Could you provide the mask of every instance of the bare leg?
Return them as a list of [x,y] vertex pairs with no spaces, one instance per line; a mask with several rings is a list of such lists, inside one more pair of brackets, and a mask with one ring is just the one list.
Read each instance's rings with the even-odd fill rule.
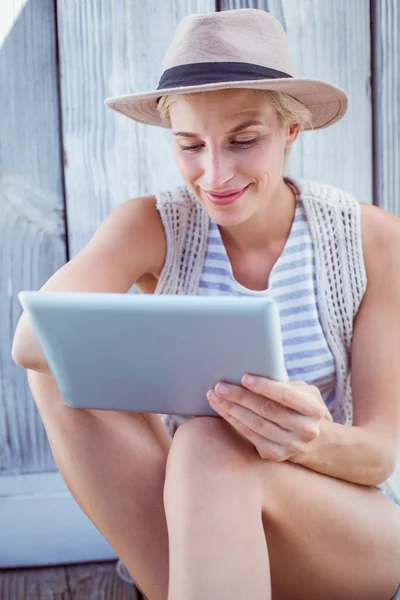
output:
[[[265,599],[270,597],[270,562],[274,598],[281,600],[349,600],[388,600],[398,584],[398,566],[400,562],[400,511],[378,492],[320,475],[287,462],[276,464],[260,459],[254,449],[220,419],[198,418],[179,428],[170,451],[164,497],[170,537],[170,600],[206,598]],[[30,385],[47,431],[57,464],[75,499],[113,546],[150,600],[166,599],[168,584],[168,540],[163,501],[166,461],[171,439],[156,418],[148,415],[70,409],[63,403],[53,380],[32,372],[29,376]]]
[[289,462],[275,463],[261,459],[253,448],[221,419],[199,418],[182,426],[175,436],[168,459],[165,492],[165,503],[170,542],[170,600],[195,600],[205,598],[224,600],[231,597],[236,600],[270,598],[270,573],[272,584],[272,599],[279,600],[390,600],[400,581],[400,510],[377,490],[360,486],[322,475]]
[[54,380],[30,370],[29,383],[45,427],[56,463],[75,500],[110,543],[144,593],[152,600],[166,600],[168,587],[168,541],[163,500],[163,492],[167,454],[171,438],[156,416],[116,412],[72,409],[64,405]]
[[357,485],[319,474],[290,462],[276,463],[260,461],[259,466],[264,485],[263,518],[271,565],[273,598],[288,600],[376,600],[390,600],[400,583],[400,509],[391,501],[375,489]]
[[238,437],[231,428],[215,417],[192,419],[179,428],[175,436],[168,459],[165,493],[165,503],[170,543],[170,577],[169,600],[201,600],[208,598],[215,600],[233,599],[238,600],[268,600],[270,596],[270,583],[268,554],[262,523],[262,494],[260,479],[252,468],[254,450]]

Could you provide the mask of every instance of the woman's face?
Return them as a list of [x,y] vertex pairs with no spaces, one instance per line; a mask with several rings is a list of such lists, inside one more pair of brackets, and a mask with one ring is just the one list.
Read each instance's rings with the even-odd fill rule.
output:
[[300,125],[281,127],[275,110],[262,95],[250,90],[224,90],[197,94],[173,103],[170,110],[175,161],[187,186],[196,196],[212,219],[220,225],[239,225],[263,210],[272,194],[282,182],[284,163],[284,150],[296,140]]

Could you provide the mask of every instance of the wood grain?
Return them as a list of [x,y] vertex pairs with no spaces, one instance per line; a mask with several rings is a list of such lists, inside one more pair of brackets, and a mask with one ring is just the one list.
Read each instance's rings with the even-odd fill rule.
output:
[[62,178],[60,159],[60,132],[59,128],[54,14],[52,0],[25,3],[2,0],[1,16],[7,13],[9,21],[0,46],[0,79],[2,83],[0,95],[0,295],[1,335],[0,348],[0,474],[11,474],[37,472],[55,469],[42,424],[27,385],[25,372],[14,364],[11,357],[12,338],[22,310],[16,294],[23,289],[38,289],[65,261],[66,254],[64,236]]
[[62,566],[47,568],[0,570],[0,600],[139,600],[140,596],[135,587],[121,580],[117,575],[115,569],[115,561],[106,563],[91,563],[79,565]]
[[137,600],[139,596],[134,586],[121,580],[116,574],[115,569],[115,563],[99,564],[79,565],[67,568],[67,576],[69,584],[71,600]]
[[332,184],[350,191],[361,201],[370,203],[372,199],[372,137],[370,71],[370,31],[369,0],[359,0],[352,2],[345,0],[256,0],[249,1],[236,0],[221,0],[222,10],[237,8],[259,8],[268,11],[280,21],[287,33],[298,76],[318,78],[342,87],[349,94],[349,110],[343,119],[332,127],[312,132],[304,132],[293,147],[288,170],[290,174]]
[[111,2],[107,0],[89,0],[80,3],[58,0],[63,127],[68,226],[71,255],[75,255],[85,244],[102,221],[116,206],[130,198],[173,186],[181,181],[172,157],[169,131],[139,124],[104,107],[104,99],[109,96],[156,89],[161,71],[162,57],[171,40],[178,21],[189,13],[215,11],[215,0],[182,0]]
[[3,600],[71,600],[66,574],[66,569],[62,567],[56,568],[25,569],[5,570],[0,570],[0,598]]
[[376,187],[376,204],[400,217],[400,178],[399,174],[400,156],[400,90],[399,81],[400,59],[400,7],[398,2],[393,0],[376,0],[372,3],[373,11],[375,40],[374,49],[374,94],[375,146],[374,150]]

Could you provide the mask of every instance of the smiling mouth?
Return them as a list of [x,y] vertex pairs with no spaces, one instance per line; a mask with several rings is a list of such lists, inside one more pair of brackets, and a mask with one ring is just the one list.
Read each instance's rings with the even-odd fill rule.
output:
[[249,185],[241,189],[242,190],[223,192],[215,193],[203,190],[206,195],[210,201],[214,204],[219,206],[228,205],[232,204],[238,200],[248,188],[250,184]]

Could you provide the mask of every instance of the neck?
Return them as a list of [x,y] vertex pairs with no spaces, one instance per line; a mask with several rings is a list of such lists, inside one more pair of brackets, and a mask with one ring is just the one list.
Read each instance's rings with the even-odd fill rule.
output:
[[221,236],[225,245],[237,251],[244,252],[249,252],[262,250],[274,244],[285,243],[290,231],[294,216],[296,199],[292,188],[282,179],[265,204],[245,222],[235,226],[229,227],[220,227]]

